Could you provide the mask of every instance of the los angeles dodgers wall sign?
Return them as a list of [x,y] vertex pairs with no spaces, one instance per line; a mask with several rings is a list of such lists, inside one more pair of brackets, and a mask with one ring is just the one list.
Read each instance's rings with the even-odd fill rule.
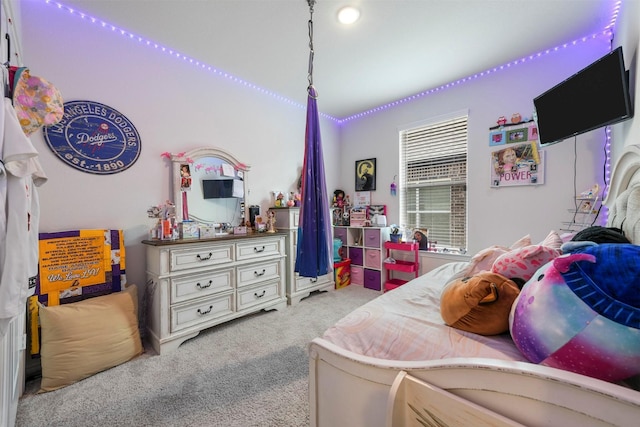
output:
[[65,101],[64,106],[64,114],[62,120],[57,124],[44,128],[44,137],[49,147],[59,158],[70,166],[84,172],[99,174],[112,174],[124,171],[132,165],[138,159],[141,149],[140,137],[136,129],[129,119],[115,109],[100,103],[89,101],[81,100],[77,101]]

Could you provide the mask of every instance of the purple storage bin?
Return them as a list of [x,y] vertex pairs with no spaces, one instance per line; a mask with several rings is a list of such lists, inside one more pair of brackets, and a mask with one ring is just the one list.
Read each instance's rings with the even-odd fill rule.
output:
[[351,260],[351,264],[353,265],[357,265],[362,266],[363,264],[363,248],[359,247],[349,247],[348,254],[348,258],[352,259]]
[[377,270],[365,269],[364,272],[364,287],[367,288],[380,291],[381,289],[381,272]]

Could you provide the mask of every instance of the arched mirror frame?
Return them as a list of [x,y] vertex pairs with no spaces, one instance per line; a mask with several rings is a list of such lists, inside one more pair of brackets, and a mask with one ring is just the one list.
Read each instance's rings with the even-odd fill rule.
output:
[[[242,172],[243,177],[242,182],[243,182],[244,196],[245,203],[248,190],[248,172],[251,167],[241,162],[234,156],[228,152],[219,148],[213,147],[201,147],[183,153],[175,154],[171,154],[172,170],[173,196],[176,209],[176,215],[177,221],[181,222],[184,220],[183,215],[183,193],[181,185],[181,165],[186,164],[194,165],[199,159],[210,158],[216,158],[234,167],[236,171]],[[196,214],[189,212],[190,219],[199,222],[205,222]]]

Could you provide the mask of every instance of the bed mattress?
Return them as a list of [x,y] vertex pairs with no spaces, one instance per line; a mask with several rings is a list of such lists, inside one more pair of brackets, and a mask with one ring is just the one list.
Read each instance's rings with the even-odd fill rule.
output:
[[462,271],[466,263],[458,262],[445,264],[417,278],[402,286],[384,294],[350,313],[325,332],[323,338],[331,343],[358,354],[386,360],[419,361],[459,357],[487,358],[516,361],[527,361],[517,349],[508,333],[495,336],[484,336],[452,328],[445,324],[440,314],[440,295],[444,286],[452,276]]

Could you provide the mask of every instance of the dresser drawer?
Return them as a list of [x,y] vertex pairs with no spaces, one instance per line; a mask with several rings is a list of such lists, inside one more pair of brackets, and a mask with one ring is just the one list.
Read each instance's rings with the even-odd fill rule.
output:
[[351,283],[354,284],[360,285],[364,285],[364,270],[362,267],[358,266],[351,266]]
[[201,297],[224,291],[233,290],[233,285],[234,271],[232,267],[228,269],[216,270],[211,272],[177,277],[171,279],[171,304],[174,304],[192,299]]
[[364,241],[363,243],[365,247],[376,248],[380,248],[381,238],[381,232],[379,228],[372,228],[368,229],[364,229]]
[[272,255],[281,255],[280,240],[271,240],[263,239],[260,241],[247,242],[241,243],[237,243],[236,248],[236,259],[239,261],[265,257]]
[[237,267],[237,286],[240,287],[246,286],[272,279],[277,279],[281,276],[280,267],[280,260],[275,260],[267,263],[262,263],[252,264],[245,266]]
[[175,332],[228,315],[234,314],[234,292],[228,292],[223,294],[217,294],[208,298],[199,299],[199,300],[182,304],[171,306],[171,332]]
[[303,290],[314,287],[322,283],[328,282],[332,276],[328,274],[316,277],[317,278],[303,277],[299,276],[296,272],[294,293]]
[[217,265],[232,262],[234,253],[233,250],[233,244],[217,245],[210,247],[204,246],[196,248],[182,249],[171,249],[171,271],[180,271],[193,268],[203,267]]
[[364,259],[363,252],[363,248],[359,247],[349,247],[348,250],[348,258],[351,259],[351,265],[357,265],[362,266],[363,264]]
[[266,283],[255,286],[238,289],[238,303],[237,307],[238,311],[250,308],[256,305],[259,305],[269,301],[281,298],[281,288],[280,281],[273,281],[275,282]]
[[333,229],[334,237],[335,238],[339,239],[342,241],[342,245],[345,246],[347,245],[347,229],[345,228],[339,228],[337,227]]
[[368,269],[364,269],[364,287],[371,289],[380,291],[382,287],[381,282],[381,271],[374,270]]
[[364,266],[370,268],[381,269],[381,251],[378,249],[374,249],[366,248],[364,251]]

